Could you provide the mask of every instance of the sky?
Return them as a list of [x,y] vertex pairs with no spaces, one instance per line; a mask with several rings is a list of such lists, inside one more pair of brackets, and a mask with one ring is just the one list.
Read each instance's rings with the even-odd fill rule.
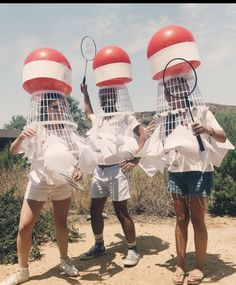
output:
[[[1,33],[0,46],[0,76],[1,80],[0,89],[1,100],[0,105],[0,128],[9,123],[13,116],[22,115],[27,118],[29,112],[30,96],[22,87],[22,75],[24,60],[33,50],[44,47],[56,49],[66,57],[72,67],[72,91],[71,96],[80,101],[79,107],[83,110],[83,97],[80,91],[80,84],[83,78],[85,66],[85,62],[80,50],[80,44],[83,37],[88,35],[95,39],[98,51],[105,46],[114,45],[119,47],[126,51],[131,60],[132,80],[127,86],[134,112],[155,111],[156,107],[157,90],[158,82],[152,78],[147,59],[147,47],[153,35],[160,29],[169,25],[181,25],[191,31],[195,39],[202,64],[197,68],[198,83],[204,102],[228,105],[236,105],[236,89],[234,84],[236,77],[236,3],[207,4],[203,3],[182,3],[178,4],[168,3],[143,3],[139,4],[133,3],[114,4],[98,3],[80,3],[48,4],[44,3],[18,4],[8,4],[0,3],[0,29]],[[92,104],[94,105],[98,97],[98,89],[96,85],[91,61],[87,68],[87,82]]]

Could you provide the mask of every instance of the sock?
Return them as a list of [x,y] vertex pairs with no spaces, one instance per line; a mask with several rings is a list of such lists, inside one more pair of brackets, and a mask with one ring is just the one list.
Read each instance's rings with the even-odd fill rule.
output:
[[128,243],[127,242],[128,250],[136,250],[137,249],[136,242],[135,240],[135,242],[130,244]]
[[95,243],[104,243],[103,237],[103,233],[99,234],[94,234],[95,239]]
[[61,262],[69,260],[69,257],[68,256],[64,258],[60,257]]

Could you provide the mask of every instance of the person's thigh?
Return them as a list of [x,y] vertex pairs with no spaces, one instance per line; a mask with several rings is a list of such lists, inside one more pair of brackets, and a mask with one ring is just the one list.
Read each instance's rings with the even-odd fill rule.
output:
[[19,227],[30,225],[30,224],[33,225],[35,224],[42,209],[45,203],[44,201],[37,201],[29,199],[24,199],[21,211],[20,218]]
[[68,199],[60,200],[53,200],[52,203],[53,203],[54,215],[56,221],[64,221],[66,220],[69,213],[70,202],[70,198],[66,198]]

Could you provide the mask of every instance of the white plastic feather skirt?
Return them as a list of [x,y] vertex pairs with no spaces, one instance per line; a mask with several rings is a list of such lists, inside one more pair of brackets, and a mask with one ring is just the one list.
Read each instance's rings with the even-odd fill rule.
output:
[[133,113],[133,107],[130,98],[128,90],[126,86],[127,85],[111,85],[113,86],[108,86],[100,87],[99,90],[99,100],[96,112],[96,114],[111,114],[115,116],[120,114],[121,113]]
[[35,158],[40,158],[44,155],[44,151],[43,144],[48,136],[52,135],[52,134],[59,138],[68,150],[74,152],[74,146],[71,139],[72,132],[73,133],[77,134],[77,125],[73,121],[68,102],[66,100],[64,95],[56,91],[43,91],[32,94],[30,105],[30,111],[27,122],[27,127],[33,127],[36,131],[36,135],[34,136],[35,152]]
[[[163,81],[158,82],[157,104],[156,111],[156,122],[159,127],[160,125],[160,138],[164,145],[165,143],[166,137],[179,125],[190,127],[193,122],[192,121],[191,116],[189,110],[190,109],[193,116],[197,117],[197,110],[202,108],[200,107],[205,105],[203,102],[199,87],[197,84],[194,90],[193,89],[195,84],[195,77],[191,74],[185,74],[177,77],[170,77],[165,79],[166,88],[169,92],[166,91],[164,86]],[[194,91],[188,96],[185,95],[188,94],[193,90]]]

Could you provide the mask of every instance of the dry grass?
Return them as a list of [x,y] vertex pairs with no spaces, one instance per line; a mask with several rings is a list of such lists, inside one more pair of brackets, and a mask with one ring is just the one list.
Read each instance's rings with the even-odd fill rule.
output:
[[0,193],[4,193],[12,188],[15,188],[20,195],[23,195],[25,188],[27,184],[28,176],[27,178],[28,170],[18,164],[15,164],[12,168],[8,169],[3,168],[3,166],[0,170]]
[[[129,202],[129,209],[132,214],[151,214],[163,217],[171,216],[174,213],[171,205],[171,200],[167,192],[166,179],[166,175],[158,173],[153,177],[148,177],[138,166],[132,171],[130,173],[130,180],[131,198]],[[2,169],[0,176],[0,192],[2,193],[14,187],[19,195],[23,197],[27,183],[27,176],[29,169],[25,169],[15,164],[11,169]],[[89,214],[90,200],[90,193],[91,175],[81,184],[85,190],[84,192],[77,190],[73,190],[73,197],[71,207],[72,212],[80,215]],[[105,206],[105,213],[114,214],[114,212],[111,199],[108,200]],[[50,203],[48,203],[44,206],[47,210],[51,208]]]

